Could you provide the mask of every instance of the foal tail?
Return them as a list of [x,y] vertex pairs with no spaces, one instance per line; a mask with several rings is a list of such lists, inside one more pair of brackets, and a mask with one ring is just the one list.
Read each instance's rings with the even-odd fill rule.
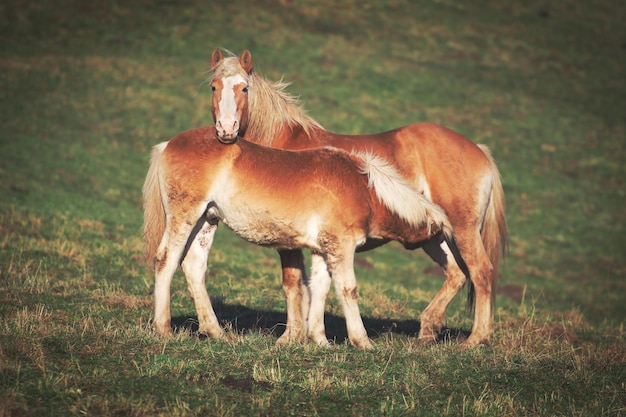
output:
[[166,224],[166,218],[159,181],[158,170],[161,159],[161,155],[168,142],[163,142],[153,147],[148,172],[143,187],[143,205],[144,213],[143,236],[143,262],[152,266],[157,251],[165,230]]
[[505,201],[499,171],[491,155],[489,148],[484,145],[478,145],[489,161],[492,175],[492,184],[490,200],[486,210],[485,217],[481,231],[481,238],[485,249],[493,268],[492,281],[492,303],[495,303],[495,288],[497,283],[500,264],[501,259],[504,257],[507,247],[507,242],[508,238],[505,214]]
[[417,228],[425,227],[437,226],[449,239],[452,235],[452,227],[444,210],[438,205],[434,204],[412,186],[392,164],[380,157],[368,152],[352,152],[361,162],[360,166],[361,172],[368,175],[369,186],[373,187],[378,197],[389,210],[397,214],[411,225]]

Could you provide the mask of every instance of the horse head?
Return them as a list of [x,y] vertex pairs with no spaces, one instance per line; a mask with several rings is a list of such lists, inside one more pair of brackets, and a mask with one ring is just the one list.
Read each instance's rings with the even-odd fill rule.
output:
[[251,53],[246,49],[239,58],[235,57],[229,57],[225,58],[221,50],[218,48],[213,51],[211,58],[211,64],[213,75],[210,83],[212,91],[212,113],[219,140],[225,143],[233,143],[241,133],[245,131],[248,121],[248,102],[249,76],[253,69]]

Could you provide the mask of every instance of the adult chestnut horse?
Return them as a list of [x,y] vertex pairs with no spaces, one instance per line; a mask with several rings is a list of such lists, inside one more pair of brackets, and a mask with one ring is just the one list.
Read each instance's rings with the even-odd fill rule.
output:
[[309,314],[309,336],[319,344],[327,344],[324,328],[324,302],[327,291],[325,278],[330,272],[345,315],[350,342],[361,349],[371,346],[358,310],[358,294],[353,267],[354,250],[369,238],[399,240],[408,246],[436,236],[453,244],[450,225],[443,210],[416,191],[392,165],[372,153],[362,152],[349,153],[333,148],[292,151],[264,147],[235,137],[226,144],[218,140],[215,126],[187,131],[155,147],[144,186],[144,257],[155,262],[155,327],[162,333],[170,333],[170,283],[180,260],[199,314],[200,328],[217,338],[222,332],[205,289],[194,287],[199,276],[204,277],[208,250],[213,240],[206,226],[222,221],[239,236],[255,244],[290,250],[308,248],[323,265],[323,275],[311,275],[312,302]]
[[[225,57],[217,48],[211,56],[212,76],[210,83],[213,92],[212,111],[218,134],[224,140],[240,136],[248,140],[283,149],[304,149],[329,146],[350,150],[360,150],[374,153],[393,163],[405,178],[428,199],[444,209],[452,225],[456,242],[469,271],[470,284],[468,301],[474,308],[474,320],[471,335],[465,343],[470,346],[488,342],[492,333],[496,286],[500,259],[504,254],[507,238],[504,195],[498,170],[486,146],[475,144],[460,134],[441,126],[428,123],[418,123],[381,133],[361,135],[346,135],[329,132],[302,111],[296,99],[283,91],[287,83],[270,83],[253,70],[252,56],[246,49],[240,57]],[[438,239],[432,239],[413,248],[421,246],[429,256],[445,269],[446,279],[441,289],[422,313],[419,339],[423,344],[434,341],[443,325],[446,310],[454,297],[466,282],[466,275],[457,263],[447,243]],[[288,317],[286,330],[278,343],[304,339],[305,335],[307,303],[306,292],[303,288],[304,271],[302,251],[280,250]],[[382,242],[375,242],[362,249],[374,247]]]

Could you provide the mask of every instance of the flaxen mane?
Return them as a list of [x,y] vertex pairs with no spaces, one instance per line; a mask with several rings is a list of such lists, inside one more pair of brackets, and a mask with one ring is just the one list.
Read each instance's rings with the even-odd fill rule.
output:
[[273,139],[280,136],[286,125],[290,127],[301,126],[309,136],[312,128],[322,129],[321,125],[306,114],[305,110],[301,107],[298,98],[286,92],[285,88],[291,83],[280,81],[272,83],[253,70],[248,75],[242,68],[236,56],[229,56],[222,60],[212,71],[212,79],[227,77],[239,74],[248,81],[249,93],[249,106],[248,125],[246,129],[246,136],[252,140],[266,146],[271,146]]

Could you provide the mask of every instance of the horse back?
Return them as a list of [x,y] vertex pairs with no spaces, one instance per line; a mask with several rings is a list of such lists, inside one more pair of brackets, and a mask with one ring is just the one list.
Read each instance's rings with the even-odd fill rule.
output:
[[288,149],[301,149],[309,147],[332,146],[349,151],[355,150],[372,152],[392,162],[404,177],[413,183],[415,187],[432,201],[444,208],[454,223],[462,219],[464,223],[469,219],[475,219],[481,216],[478,211],[484,209],[487,192],[493,182],[491,164],[489,159],[477,145],[464,136],[445,127],[430,123],[416,123],[388,131],[373,134],[357,135],[344,135],[316,129],[310,137],[303,134],[293,135],[283,146]]
[[[233,176],[239,184],[247,186],[250,197],[257,201],[272,200],[284,208],[305,213],[313,210],[326,216],[335,211],[351,212],[356,217],[364,215],[363,201],[370,201],[370,194],[367,185],[367,177],[360,173],[356,161],[345,152],[334,149],[313,149],[295,152],[261,146],[241,140],[238,145],[243,149],[233,164]],[[344,210],[336,210],[340,206]]]

